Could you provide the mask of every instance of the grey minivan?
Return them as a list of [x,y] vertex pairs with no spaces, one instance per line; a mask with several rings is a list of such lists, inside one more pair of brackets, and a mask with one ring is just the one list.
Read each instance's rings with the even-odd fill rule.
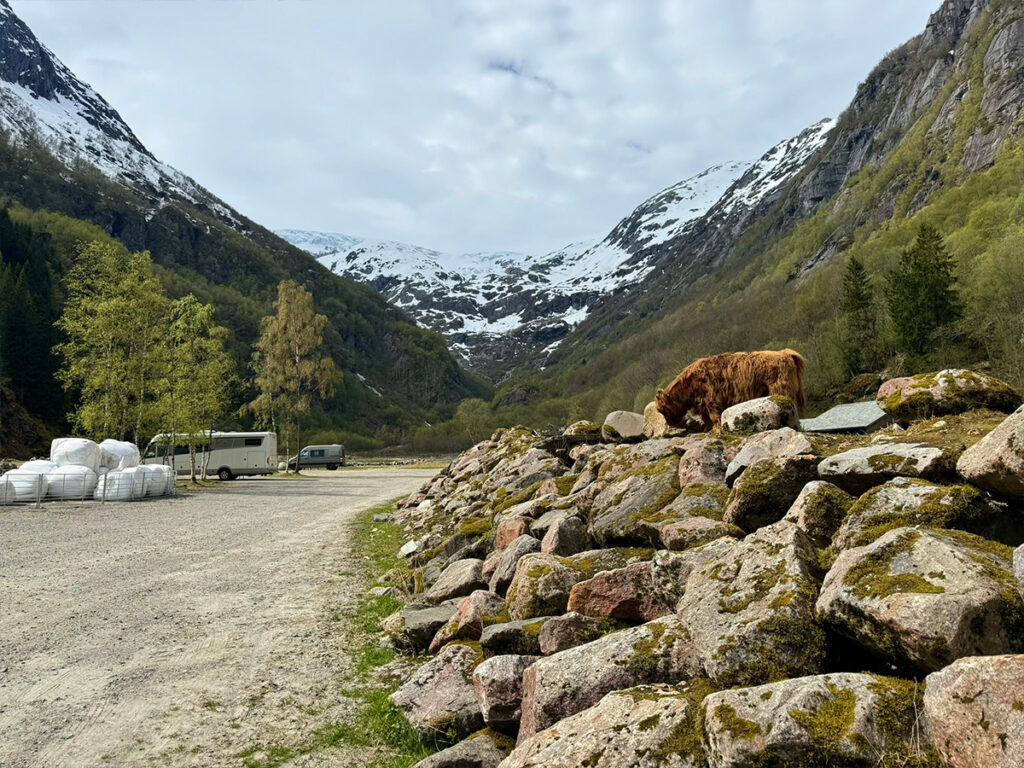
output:
[[330,445],[312,445],[304,447],[297,457],[290,458],[288,462],[289,469],[295,470],[297,459],[301,459],[300,468],[306,468],[323,467],[329,470],[333,470],[345,465],[346,455],[344,446],[339,444]]

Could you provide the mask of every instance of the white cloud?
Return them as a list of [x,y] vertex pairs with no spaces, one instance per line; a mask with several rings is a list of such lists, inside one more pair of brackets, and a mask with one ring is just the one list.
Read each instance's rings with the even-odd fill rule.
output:
[[880,55],[921,30],[936,1],[748,0],[726,3],[707,0],[588,2],[469,0],[441,3],[394,0],[206,2],[111,0],[13,0],[14,8],[64,62],[103,93],[153,151],[265,226],[315,229],[410,242],[447,250],[547,250],[581,237],[605,233],[633,206],[660,189],[723,160],[751,158],[822,117],[839,112]]

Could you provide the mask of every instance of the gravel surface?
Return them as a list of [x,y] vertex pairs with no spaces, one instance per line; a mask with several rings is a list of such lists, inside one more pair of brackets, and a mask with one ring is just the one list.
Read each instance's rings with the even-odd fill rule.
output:
[[[121,504],[48,503],[43,509],[0,507],[0,766],[241,766],[239,753],[260,743],[295,744],[321,723],[343,720],[351,705],[339,693],[348,662],[336,618],[362,590],[358,543],[351,541],[350,524],[359,512],[413,491],[435,470],[377,469],[357,472],[314,472],[315,480],[247,479],[184,496]],[[307,755],[288,765],[362,765],[360,754]]]

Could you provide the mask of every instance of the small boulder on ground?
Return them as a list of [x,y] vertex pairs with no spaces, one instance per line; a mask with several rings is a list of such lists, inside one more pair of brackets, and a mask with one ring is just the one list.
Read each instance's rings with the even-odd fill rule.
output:
[[758,433],[744,440],[739,451],[726,467],[725,482],[731,487],[744,470],[762,459],[801,455],[818,455],[818,450],[803,434],[789,427],[783,427]]
[[797,455],[764,459],[747,468],[734,484],[722,520],[750,532],[781,519],[807,483],[817,478],[818,457],[814,455]]
[[448,643],[457,639],[479,641],[487,617],[499,614],[503,610],[504,601],[499,595],[483,590],[477,590],[461,600],[455,613],[436,633],[428,649],[428,653],[435,654]]
[[722,428],[729,432],[746,434],[789,427],[799,430],[800,424],[798,411],[795,403],[790,398],[782,396],[768,396],[747,401],[727,408],[721,415]]
[[580,580],[580,576],[573,569],[566,565],[555,555],[535,553],[526,555],[518,561],[514,576],[508,589],[506,603],[510,620],[519,620],[544,616],[558,615],[565,612],[571,587]]
[[635,563],[622,568],[598,573],[592,578],[578,583],[572,587],[567,606],[568,611],[595,617],[606,617],[639,622],[645,622],[673,613],[679,596],[678,576],[680,568],[672,563],[673,555],[666,552],[650,561]]
[[641,440],[644,436],[644,418],[641,414],[625,411],[615,411],[608,414],[602,427],[602,437],[609,442],[630,441]]
[[[843,766],[869,768],[877,765],[920,766],[936,765],[926,746],[922,749],[915,743],[919,735],[920,692],[914,683],[867,674],[839,673],[791,679],[756,687],[735,689],[711,694],[704,700],[707,759],[714,768],[759,768],[763,766]],[[886,762],[875,762],[885,755]]]
[[569,648],[585,644],[600,637],[603,632],[600,624],[596,619],[573,612],[569,612],[561,616],[552,618],[544,624],[539,633],[538,640],[538,648],[541,654],[547,656]]
[[462,739],[483,727],[483,720],[472,681],[473,670],[483,660],[478,651],[464,645],[455,644],[445,647],[438,656],[421,666],[417,672],[389,698],[423,739],[429,740],[454,741]]
[[879,389],[876,398],[878,405],[889,414],[906,421],[960,413],[973,409],[987,408],[1008,413],[1019,407],[1022,401],[1019,395],[1006,383],[988,375],[963,369],[949,369],[941,371],[891,379],[883,383]]
[[503,764],[502,768],[664,768],[702,768],[706,765],[700,738],[701,700],[715,688],[706,680],[697,679],[678,686],[653,685],[637,687],[609,693],[594,706],[569,717],[521,742]]
[[839,528],[850,508],[854,503],[854,498],[833,484],[823,481],[813,481],[804,486],[783,519],[795,524],[804,531],[820,546],[827,546]]
[[454,598],[437,605],[431,605],[412,603],[406,605],[383,621],[381,627],[397,648],[417,653],[427,649],[438,630],[449,621],[456,612],[462,599]]
[[473,684],[484,720],[488,727],[499,731],[515,733],[518,729],[521,713],[523,671],[538,658],[537,657],[520,655],[500,655],[485,660],[473,671]]
[[513,581],[519,561],[527,555],[541,551],[541,541],[528,534],[523,534],[510,543],[502,552],[490,577],[489,584],[490,591],[504,595]]
[[568,649],[537,661],[524,672],[522,718],[518,743],[523,743],[532,736],[550,726],[597,703],[603,696],[611,691],[654,682],[676,682],[695,676],[699,669],[693,657],[688,632],[678,616],[668,616],[642,625],[604,636],[587,644]]
[[818,467],[820,477],[852,493],[860,494],[895,477],[909,477],[933,480],[942,480],[952,477],[955,460],[941,448],[919,443],[879,443],[853,449],[831,456],[821,461]]
[[686,437],[681,443],[683,449],[680,457],[679,468],[680,487],[684,488],[693,484],[724,485],[728,466],[735,457],[740,448],[735,440],[725,440],[710,433]]
[[996,495],[1016,501],[1024,501],[1024,406],[1010,415],[994,429],[965,451],[958,460],[956,468],[958,473],[969,482]]
[[964,656],[1010,653],[1024,649],[1024,603],[1016,589],[1011,570],[1011,549],[967,533],[900,527],[885,534],[871,544],[843,552],[826,575],[817,604],[817,614],[835,630],[887,662],[915,672],[932,672]]
[[1024,764],[1024,654],[961,658],[926,678],[923,705],[932,740],[945,764],[953,768],[1018,768]]
[[520,515],[510,515],[501,519],[496,528],[493,546],[493,550],[502,550],[508,547],[519,536],[530,533],[530,527],[533,522],[530,518]]
[[532,655],[540,655],[541,649],[540,637],[543,628],[549,621],[553,621],[553,617],[538,617],[530,619],[493,624],[485,627],[481,634],[480,641],[482,647],[493,654]]
[[589,535],[586,524],[579,517],[571,516],[560,519],[554,522],[542,539],[540,549],[541,553],[549,553],[564,556],[576,554],[590,549],[593,543]]
[[723,537],[743,538],[746,534],[743,530],[734,525],[705,517],[696,515],[665,525],[661,530],[661,541],[665,549],[672,551],[681,551],[702,545]]
[[475,733],[465,740],[434,754],[415,764],[412,768],[497,768],[509,753],[515,743],[511,737],[485,729]]
[[483,560],[475,558],[469,558],[454,562],[443,570],[436,582],[422,597],[425,602],[436,604],[457,597],[464,597],[476,590],[487,589],[488,585],[482,579]]

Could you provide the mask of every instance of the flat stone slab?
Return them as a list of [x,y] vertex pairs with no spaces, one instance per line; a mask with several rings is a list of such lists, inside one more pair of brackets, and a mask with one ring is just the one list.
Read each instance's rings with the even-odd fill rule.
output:
[[864,433],[876,431],[890,423],[893,419],[873,400],[862,402],[838,405],[814,418],[802,420],[800,425],[803,432],[832,433]]

